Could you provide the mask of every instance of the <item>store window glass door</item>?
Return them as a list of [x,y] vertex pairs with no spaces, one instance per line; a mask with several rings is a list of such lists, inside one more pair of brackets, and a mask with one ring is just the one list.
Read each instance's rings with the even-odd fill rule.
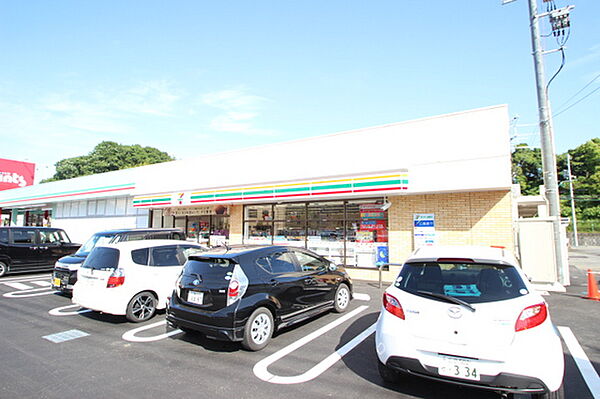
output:
[[210,236],[210,216],[189,216],[188,219],[186,232],[189,239],[191,239],[202,244],[208,244]]

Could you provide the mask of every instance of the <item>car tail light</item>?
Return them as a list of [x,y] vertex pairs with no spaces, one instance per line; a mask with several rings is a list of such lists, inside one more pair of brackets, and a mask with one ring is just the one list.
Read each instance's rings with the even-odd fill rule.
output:
[[404,312],[400,303],[395,297],[388,293],[384,292],[383,297],[383,304],[385,309],[392,314],[404,320],[405,316]]
[[547,311],[547,306],[545,303],[541,303],[527,307],[521,312],[516,322],[515,327],[516,332],[532,328],[537,326],[541,324],[546,320],[548,312]]
[[248,286],[248,279],[240,265],[236,264],[230,278],[229,284],[227,292],[227,306],[232,304],[242,297],[245,293]]
[[117,268],[113,273],[112,273],[108,279],[107,284],[107,288],[112,288],[120,286],[124,284],[125,278],[124,269]]

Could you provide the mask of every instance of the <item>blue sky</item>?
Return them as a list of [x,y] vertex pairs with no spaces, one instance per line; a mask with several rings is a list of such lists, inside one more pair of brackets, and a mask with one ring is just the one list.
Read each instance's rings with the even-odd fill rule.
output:
[[[349,0],[157,1],[78,1],[4,1],[0,13],[0,157],[38,163],[41,178],[52,172],[51,165],[64,158],[86,154],[101,140],[154,146],[179,158],[407,120],[499,104],[508,104],[511,118],[515,116],[514,141],[539,146],[537,106],[526,0],[502,6],[500,0],[457,1],[363,1]],[[600,86],[600,76],[575,98],[567,102],[575,93],[600,74],[600,1],[575,0],[565,66],[549,89],[555,114]],[[554,119],[556,149],[560,153],[600,135],[600,89]],[[561,64],[559,53],[545,56],[547,80]],[[547,50],[556,47],[553,37],[544,41]],[[560,7],[571,3],[556,1]]]

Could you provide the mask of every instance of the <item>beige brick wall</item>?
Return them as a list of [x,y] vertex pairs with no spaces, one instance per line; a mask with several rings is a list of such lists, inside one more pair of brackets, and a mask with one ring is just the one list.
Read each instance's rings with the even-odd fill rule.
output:
[[230,218],[230,222],[229,243],[233,245],[236,244],[242,244],[243,236],[243,205],[229,205]]
[[[514,249],[510,190],[500,191],[460,193],[395,196],[389,198],[392,205],[388,211],[390,263],[402,263],[413,250],[413,214],[418,213],[435,213],[437,243],[441,245],[500,245],[512,250]],[[372,280],[378,279],[377,271],[349,269],[352,278]],[[388,282],[396,277],[399,267],[391,266],[389,272],[384,272],[383,279]]]

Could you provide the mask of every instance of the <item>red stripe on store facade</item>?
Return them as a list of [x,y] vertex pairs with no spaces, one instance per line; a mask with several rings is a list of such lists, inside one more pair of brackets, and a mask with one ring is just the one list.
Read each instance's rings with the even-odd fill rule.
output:
[[163,203],[159,203],[143,204],[134,204],[134,207],[146,207],[158,205],[171,205],[171,202],[161,202]]
[[56,195],[52,196],[40,197],[32,199],[27,199],[2,202],[5,203],[14,203],[18,202],[31,201],[48,199],[66,197],[81,195],[93,194],[100,193],[116,191],[128,190],[133,189],[136,187],[134,186],[132,187],[127,187],[115,189],[100,190],[87,192],[67,194],[63,195]]

